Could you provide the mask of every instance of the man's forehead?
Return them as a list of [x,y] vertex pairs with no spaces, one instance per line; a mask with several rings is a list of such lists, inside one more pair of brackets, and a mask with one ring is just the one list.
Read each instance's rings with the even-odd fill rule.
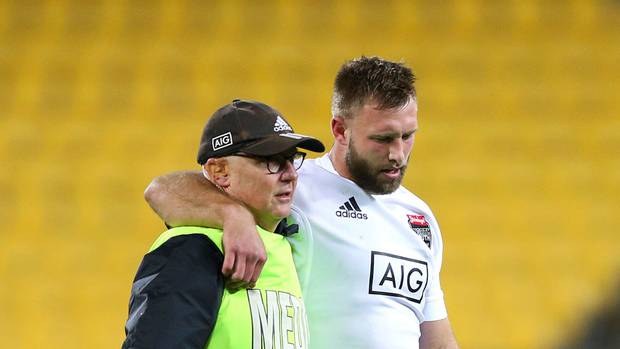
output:
[[394,107],[388,108],[382,106],[382,102],[376,99],[372,98],[367,99],[364,103],[360,105],[360,109],[365,107],[374,109],[379,110],[391,111],[395,111],[408,108],[413,108],[417,111],[418,106],[417,105],[417,98],[410,96],[408,100],[401,104]]
[[390,109],[381,109],[377,108],[376,104],[368,104],[361,108],[354,119],[357,119],[359,126],[366,128],[371,128],[377,131],[382,129],[391,130],[396,129],[407,132],[412,131],[418,127],[417,114],[417,103],[414,101],[404,106]]

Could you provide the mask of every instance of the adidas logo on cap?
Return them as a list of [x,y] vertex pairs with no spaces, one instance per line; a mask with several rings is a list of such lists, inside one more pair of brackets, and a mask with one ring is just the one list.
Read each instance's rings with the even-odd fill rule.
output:
[[363,213],[361,209],[357,203],[354,197],[350,197],[344,204],[339,207],[339,210],[336,211],[336,216],[341,217],[348,218],[363,219],[365,220],[369,218],[366,213]]
[[276,121],[274,125],[274,132],[286,131],[290,131],[290,132],[294,131],[292,129],[283,118],[279,115],[278,114]]

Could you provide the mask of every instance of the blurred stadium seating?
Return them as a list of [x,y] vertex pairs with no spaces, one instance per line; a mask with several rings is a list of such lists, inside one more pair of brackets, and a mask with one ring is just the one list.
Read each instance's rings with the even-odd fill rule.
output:
[[330,88],[337,69],[345,60],[365,54],[406,61],[417,72],[421,128],[405,184],[430,204],[442,225],[445,243],[443,282],[451,320],[462,348],[488,349],[552,348],[579,336],[591,314],[618,295],[620,201],[620,4],[616,1],[541,1],[525,0],[401,1],[154,1],[0,0],[0,203],[0,220],[5,228],[0,235],[0,342],[4,348],[108,348],[121,346],[131,282],[141,257],[163,226],[142,199],[142,192],[153,176],[174,170],[195,168],[195,153],[201,127],[214,109],[236,97],[259,99],[277,107],[301,132],[315,134],[329,144]]

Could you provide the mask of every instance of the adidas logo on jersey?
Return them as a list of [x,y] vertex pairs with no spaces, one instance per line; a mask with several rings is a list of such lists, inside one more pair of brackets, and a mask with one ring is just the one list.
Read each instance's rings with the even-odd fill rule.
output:
[[336,211],[336,216],[340,217],[349,218],[364,219],[364,220],[368,219],[367,213],[363,213],[361,209],[357,203],[354,197],[350,197],[344,204],[339,207],[339,210]]
[[278,115],[276,121],[274,125],[274,132],[287,131],[288,131],[292,132],[293,130],[292,129],[281,116]]

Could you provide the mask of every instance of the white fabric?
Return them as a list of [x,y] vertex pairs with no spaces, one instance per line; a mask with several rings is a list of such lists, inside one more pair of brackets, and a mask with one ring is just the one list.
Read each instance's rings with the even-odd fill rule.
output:
[[[369,195],[351,181],[338,175],[326,154],[320,159],[306,161],[301,169],[291,220],[300,225],[300,232],[290,238],[307,308],[311,349],[353,348],[368,349],[418,348],[421,322],[446,318],[447,314],[439,281],[439,275],[442,259],[442,242],[439,227],[429,207],[421,200],[403,187],[389,195]],[[422,220],[428,222],[432,236],[430,249],[410,225],[408,215],[425,216]],[[351,196],[359,208],[350,214],[337,213],[348,202],[352,208]]]

